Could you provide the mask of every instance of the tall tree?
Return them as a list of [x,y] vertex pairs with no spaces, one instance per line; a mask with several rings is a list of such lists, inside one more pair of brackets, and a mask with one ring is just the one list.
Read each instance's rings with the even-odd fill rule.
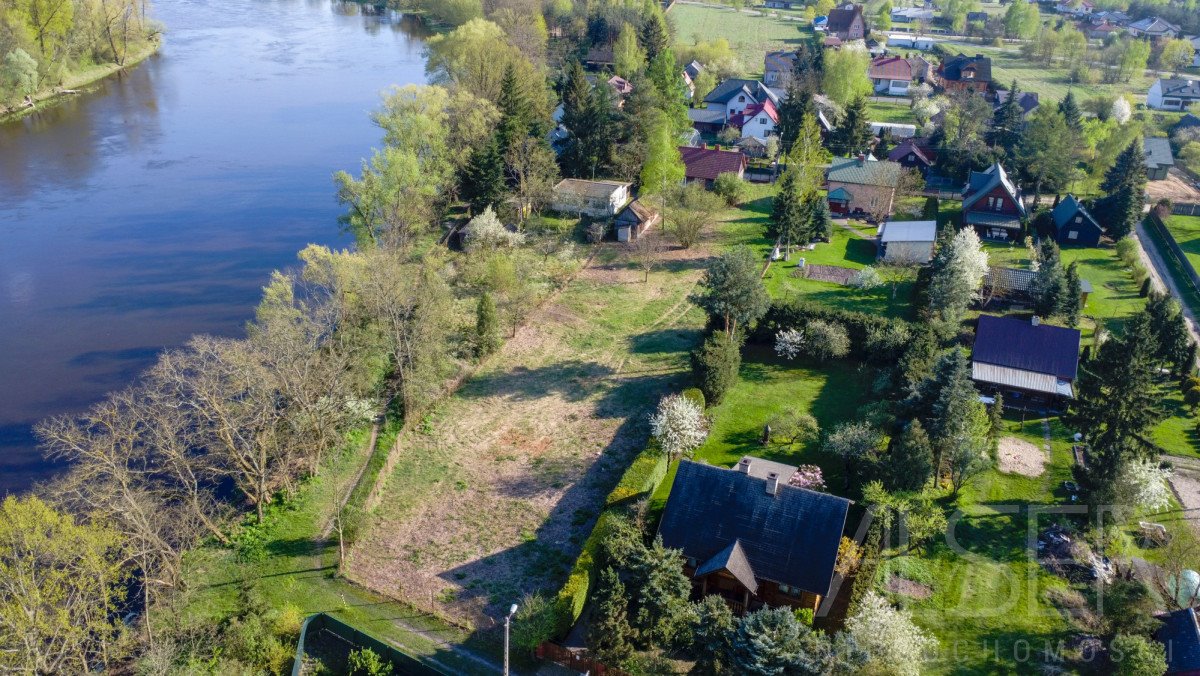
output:
[[778,112],[779,118],[777,129],[779,135],[781,152],[785,154],[789,153],[801,131],[806,116],[815,114],[811,91],[801,86],[801,80],[793,77],[789,81],[787,87],[787,97],[780,103]]
[[1021,137],[1025,124],[1024,111],[1019,102],[1021,95],[1017,82],[1014,78],[1010,87],[1007,99],[995,110],[990,137],[990,142],[995,146],[1002,149],[1007,157],[1014,158],[1021,141]]
[[933,453],[930,440],[919,420],[914,419],[907,424],[899,437],[894,440],[886,459],[884,468],[885,484],[889,490],[896,491],[918,490],[924,486],[933,474]]
[[865,99],[861,97],[856,97],[847,106],[840,122],[831,135],[830,142],[831,150],[838,155],[848,155],[861,152],[867,152],[871,136]]
[[855,99],[870,95],[873,89],[867,74],[870,62],[870,56],[865,48],[848,45],[841,49],[827,52],[823,59],[822,90],[826,96],[840,105],[847,105]]
[[614,569],[610,566],[601,571],[592,600],[594,610],[588,630],[588,648],[604,663],[617,665],[621,664],[632,655],[634,632],[628,621],[629,602],[625,588]]
[[508,63],[500,87],[500,92],[497,104],[500,114],[499,123],[496,132],[496,141],[499,151],[503,157],[507,157],[511,151],[522,138],[529,135],[530,127],[530,104],[519,80],[514,64]]
[[736,664],[740,673],[762,676],[771,676],[787,672],[795,666],[802,654],[801,634],[804,629],[797,620],[790,608],[764,608],[741,617],[732,639],[732,663]]
[[460,195],[467,203],[471,214],[481,213],[488,207],[499,203],[505,191],[505,165],[498,138],[494,137],[491,141],[477,151],[460,172]]
[[721,321],[727,334],[732,336],[740,329],[745,329],[764,314],[769,306],[770,300],[760,275],[761,264],[753,250],[744,246],[738,246],[710,260],[700,284],[700,292],[691,296],[690,300],[705,310],[711,318]]
[[1142,141],[1138,136],[1117,157],[1113,165],[1106,173],[1100,188],[1109,196],[1105,199],[1104,219],[1109,235],[1115,239],[1119,239],[1129,234],[1142,215],[1142,196],[1145,186],[1144,162]]
[[1082,134],[1083,128],[1081,111],[1071,90],[1067,94],[1059,104],[1058,108],[1071,132],[1077,136]]
[[1037,250],[1038,267],[1031,288],[1035,301],[1035,311],[1039,314],[1047,317],[1065,314],[1069,294],[1066,274],[1063,268],[1058,247],[1054,241],[1048,237],[1042,239]]
[[634,562],[630,586],[630,598],[635,600],[634,624],[640,635],[648,643],[661,646],[669,645],[679,632],[685,630],[686,612],[692,584],[683,571],[683,559],[680,550],[665,547],[660,536],[641,552]]
[[731,639],[736,626],[736,621],[728,604],[722,597],[714,594],[705,596],[701,601],[693,604],[692,645],[697,660],[693,672],[706,676],[712,676],[723,673],[731,666]]
[[646,66],[646,53],[639,44],[636,32],[630,24],[624,24],[618,34],[618,37],[613,47],[614,53],[614,69],[617,75],[627,79],[644,70]]
[[1077,261],[1073,261],[1066,269],[1066,292],[1061,305],[1061,313],[1069,325],[1073,327],[1078,325],[1082,309],[1082,292],[1081,279],[1079,275]]
[[[665,115],[660,115],[652,123],[647,140],[647,159],[640,176],[641,194],[645,196],[657,196],[665,213],[665,205],[671,191],[683,183],[686,172],[674,133],[670,122]],[[664,212],[664,229],[668,218]]]
[[660,55],[663,51],[668,49],[670,44],[670,36],[668,26],[664,15],[657,3],[647,2],[643,15],[643,19],[639,37],[642,48],[645,52],[648,60],[653,60]]
[[1076,147],[1073,134],[1066,123],[1062,114],[1050,107],[1039,107],[1034,113],[1023,135],[1019,153],[1019,158],[1025,173],[1033,183],[1035,199],[1039,198],[1044,187],[1056,192],[1065,188],[1074,167]]
[[931,267],[930,283],[928,288],[929,308],[938,320],[949,326],[954,326],[958,324],[972,301],[978,296],[978,291],[988,268],[988,257],[973,229],[965,228],[948,241],[943,240],[939,245]]

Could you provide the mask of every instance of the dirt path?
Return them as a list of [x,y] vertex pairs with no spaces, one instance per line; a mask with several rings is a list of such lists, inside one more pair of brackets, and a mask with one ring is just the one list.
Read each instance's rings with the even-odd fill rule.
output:
[[609,490],[648,436],[646,418],[661,395],[679,387],[688,368],[687,353],[699,339],[703,318],[686,300],[700,276],[705,249],[671,250],[646,284],[642,272],[627,265],[617,244],[606,246],[555,301],[544,306],[487,364],[422,422],[400,436],[401,450],[393,472],[387,478],[379,508],[368,518],[350,556],[349,573],[353,579],[378,592],[481,629],[490,628],[503,607],[536,589],[553,589],[562,583]]
[[[1170,275],[1164,258],[1153,240],[1147,234],[1143,223],[1139,221],[1136,226],[1135,235],[1139,243],[1139,254],[1145,267],[1149,271],[1153,286],[1156,291],[1168,290],[1173,297],[1180,299],[1184,296]],[[1200,344],[1200,333],[1197,329],[1197,319],[1188,303],[1179,302],[1184,314],[1191,339]]]

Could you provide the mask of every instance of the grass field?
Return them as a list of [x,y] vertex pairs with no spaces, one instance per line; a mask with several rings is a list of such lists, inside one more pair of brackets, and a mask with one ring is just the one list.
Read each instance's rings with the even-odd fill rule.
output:
[[1172,215],[1165,222],[1167,228],[1182,250],[1193,268],[1200,270],[1200,217],[1196,216]]
[[869,100],[866,105],[869,121],[874,122],[905,124],[916,124],[916,120],[907,101],[887,102],[882,102],[875,100]]
[[1085,99],[1101,95],[1110,96],[1128,92],[1138,101],[1144,100],[1145,94],[1154,79],[1143,74],[1134,76],[1129,83],[1099,84],[1074,84],[1069,81],[1069,70],[1060,64],[1047,65],[1026,59],[1016,46],[997,47],[985,46],[973,42],[943,41],[943,45],[948,49],[970,55],[979,54],[992,58],[992,78],[997,84],[1009,87],[1015,77],[1021,90],[1039,93],[1043,102],[1056,102],[1062,99],[1068,91],[1073,91],[1077,99]]
[[723,38],[727,39],[735,52],[745,73],[752,76],[761,76],[763,69],[764,57],[767,52],[792,48],[810,33],[810,28],[805,24],[795,20],[741,12],[725,7],[676,4],[667,15],[669,20],[675,27],[675,34],[678,42],[686,44]]

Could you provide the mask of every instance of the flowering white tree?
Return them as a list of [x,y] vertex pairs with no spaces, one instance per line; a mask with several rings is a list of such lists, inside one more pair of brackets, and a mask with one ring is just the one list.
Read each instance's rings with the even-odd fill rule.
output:
[[1151,460],[1132,460],[1125,463],[1118,474],[1114,486],[1114,497],[1118,503],[1157,512],[1167,508],[1170,504],[1171,493],[1167,483],[1173,472],[1169,469],[1161,468],[1158,463]]
[[696,403],[680,395],[672,394],[661,399],[657,411],[650,419],[652,434],[658,441],[663,451],[671,458],[691,455],[693,451],[701,445],[708,435],[708,425],[701,409]]
[[789,485],[816,491],[823,491],[826,487],[821,468],[815,465],[800,465],[797,470],[788,481]]
[[877,270],[871,266],[867,266],[858,271],[850,281],[850,285],[857,288],[867,290],[879,287],[884,283],[882,278]]
[[988,254],[982,247],[979,239],[973,228],[966,228],[955,235],[951,242],[939,249],[933,263],[934,273],[931,279],[928,292],[930,307],[940,314],[940,318],[951,323],[957,323],[973,301],[978,298],[983,279],[988,270]]
[[862,598],[858,611],[846,622],[846,629],[857,644],[870,655],[868,666],[879,669],[881,673],[891,673],[903,676],[918,676],[926,653],[937,646],[937,641],[919,628],[913,621],[910,613],[893,608],[886,600],[874,591],[870,591]]
[[487,250],[514,247],[524,243],[524,234],[508,230],[499,219],[490,205],[484,212],[475,217],[467,224],[464,245],[468,251]]
[[1110,114],[1112,118],[1122,125],[1129,121],[1131,117],[1131,107],[1128,100],[1123,96],[1119,96],[1114,101],[1112,105]]
[[789,359],[794,359],[801,355],[803,351],[805,341],[803,332],[797,329],[792,328],[779,331],[776,336],[775,351],[777,355]]

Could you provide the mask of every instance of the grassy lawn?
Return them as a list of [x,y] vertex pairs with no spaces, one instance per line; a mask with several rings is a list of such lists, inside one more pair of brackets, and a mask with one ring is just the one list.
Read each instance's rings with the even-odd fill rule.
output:
[[[298,610],[303,616],[324,611],[393,645],[411,655],[433,661],[451,673],[491,673],[481,664],[445,648],[447,643],[472,645],[481,654],[499,655],[498,644],[488,638],[471,638],[467,632],[430,615],[372,593],[337,576],[338,550],[334,538],[320,543],[320,534],[332,516],[338,491],[344,491],[366,459],[366,431],[354,433],[343,450],[329,458],[321,475],[305,482],[286,507],[273,506],[261,528],[262,556],[209,545],[188,553],[185,576],[189,583],[186,612],[201,620],[218,624],[237,612],[243,591],[253,590],[272,608]],[[381,434],[380,445],[384,448],[388,437]]]
[[1167,228],[1178,244],[1193,267],[1200,270],[1200,216],[1171,215],[1165,222]]
[[529,592],[560,588],[604,499],[648,436],[648,415],[661,395],[685,387],[690,351],[700,339],[704,313],[687,301],[708,252],[704,246],[685,251],[671,248],[645,283],[642,271],[628,266],[621,247],[607,243],[595,249],[595,258],[561,294],[541,309],[455,393],[400,438],[401,454],[385,485],[381,505],[368,517],[351,555],[350,576],[371,589],[482,630],[491,627],[500,610]]
[[[719,466],[731,466],[745,454],[791,464],[815,464],[821,466],[833,493],[844,494],[845,481],[842,462],[821,452],[817,440],[796,449],[777,445],[763,446],[760,442],[763,426],[772,415],[794,408],[810,413],[816,418],[822,430],[832,429],[837,423],[854,418],[858,407],[866,402],[874,372],[851,361],[835,361],[819,365],[800,360],[794,362],[777,358],[769,347],[750,345],[745,352],[740,381],[719,404],[707,410],[714,424],[706,443],[696,451],[694,458]],[[674,465],[651,501],[657,506],[665,504],[676,469]]]
[[721,37],[727,39],[736,54],[745,73],[749,75],[762,75],[764,55],[768,52],[792,48],[811,32],[808,25],[798,21],[778,17],[743,13],[726,7],[676,4],[667,15],[669,20],[675,27],[675,34],[679,43],[692,44],[698,41],[711,41]]
[[908,124],[916,124],[916,119],[912,113],[911,108],[906,100],[897,99],[897,102],[880,102],[876,100],[869,100],[866,105],[868,120],[872,122]]
[[973,42],[944,41],[946,48],[969,55],[980,54],[992,58],[992,75],[995,82],[1006,87],[1010,85],[1015,77],[1021,90],[1036,92],[1042,97],[1043,102],[1056,102],[1062,99],[1069,90],[1074,92],[1077,100],[1084,100],[1101,95],[1111,96],[1123,93],[1132,94],[1136,100],[1142,100],[1153,79],[1140,74],[1134,76],[1129,83],[1082,85],[1069,82],[1069,70],[1058,63],[1047,65],[1026,59],[1016,46],[995,47],[979,45]]

